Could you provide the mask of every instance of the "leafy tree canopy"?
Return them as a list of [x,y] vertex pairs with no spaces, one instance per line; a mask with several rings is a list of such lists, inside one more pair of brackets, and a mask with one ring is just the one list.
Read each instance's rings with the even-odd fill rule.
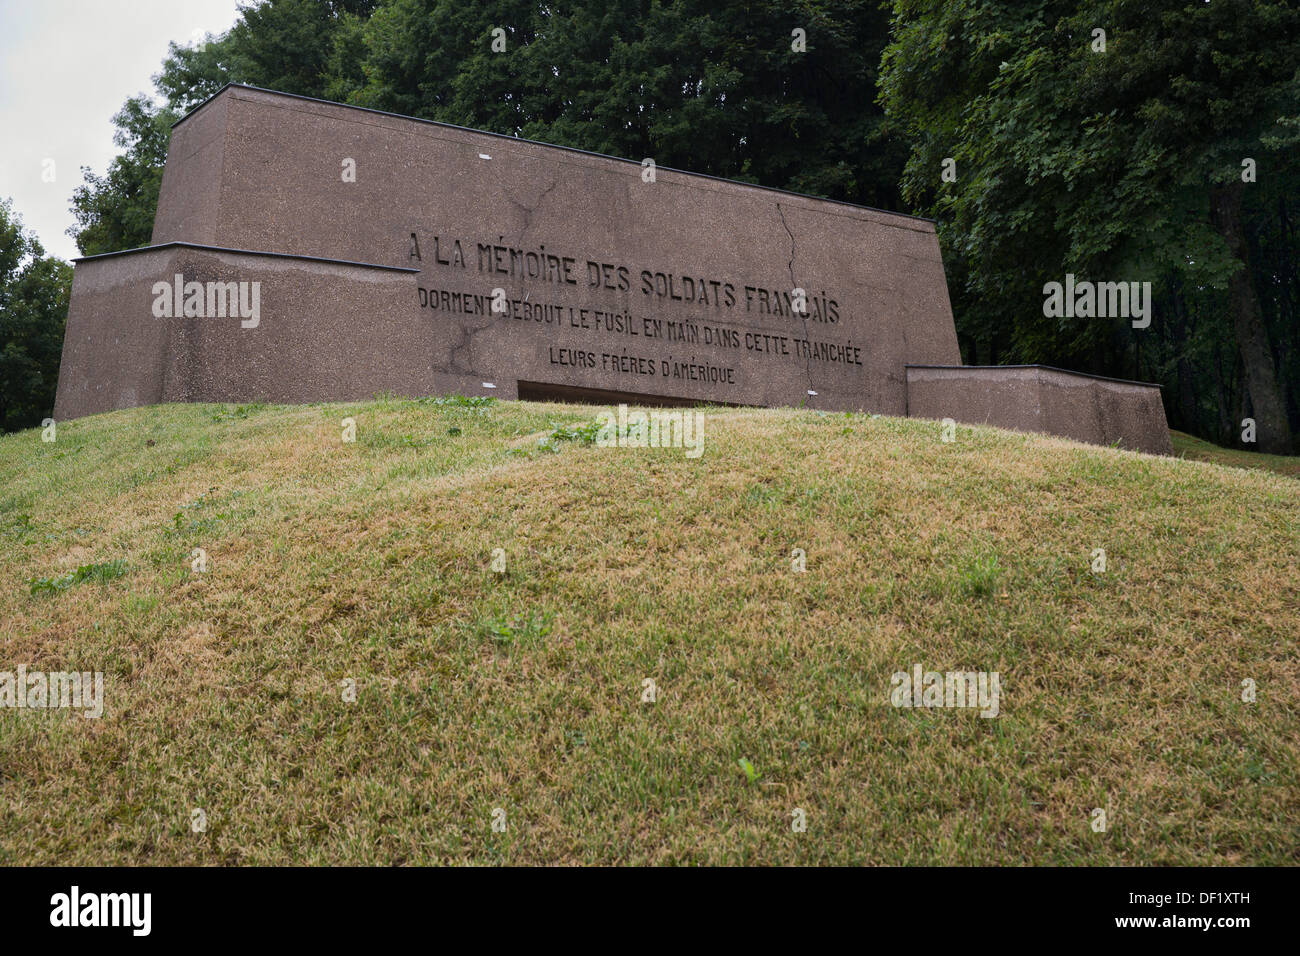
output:
[[[972,339],[1003,338],[1013,359],[1083,365],[1099,361],[1114,374],[1119,352],[1139,349],[1142,333],[1120,322],[1043,317],[1043,284],[1071,273],[1096,280],[1153,282],[1162,294],[1165,317],[1177,309],[1174,294],[1212,300],[1229,309],[1254,411],[1271,451],[1289,450],[1288,413],[1278,378],[1279,303],[1265,301],[1286,283],[1252,268],[1253,246],[1279,240],[1272,218],[1282,191],[1298,182],[1294,147],[1300,137],[1300,8],[1282,0],[1116,0],[1017,2],[894,0],[892,41],[884,56],[880,98],[912,144],[902,183],[905,198],[939,220],[951,274],[961,281],[955,304]],[[1257,183],[1241,181],[1246,158],[1257,165]],[[956,182],[941,180],[944,159],[955,160]]]
[[10,431],[38,425],[53,408],[72,273],[71,266],[55,257],[47,257],[38,239],[24,229],[9,200],[0,200],[0,431]]

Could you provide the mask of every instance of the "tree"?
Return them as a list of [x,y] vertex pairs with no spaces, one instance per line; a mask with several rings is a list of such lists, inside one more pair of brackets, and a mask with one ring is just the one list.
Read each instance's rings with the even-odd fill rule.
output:
[[[1292,419],[1280,380],[1283,369],[1262,304],[1293,279],[1260,271],[1251,254],[1263,237],[1252,231],[1268,193],[1241,181],[1245,157],[1276,180],[1295,182],[1296,163],[1288,154],[1300,138],[1300,10],[1283,0],[1143,0],[1013,2],[894,0],[893,40],[882,63],[881,101],[913,143],[903,182],[904,195],[938,219],[951,273],[960,278],[958,326],[968,339],[1003,337],[1009,358],[1115,369],[1126,361],[1141,370],[1144,347],[1157,356],[1188,347],[1197,329],[1182,328],[1181,341],[1163,342],[1119,321],[1048,319],[1042,315],[1042,284],[1069,273],[1106,279],[1152,281],[1160,296],[1160,320],[1185,325],[1205,312],[1185,305],[1224,294],[1258,432],[1258,450],[1290,452]],[[957,182],[943,182],[938,175],[945,157],[956,160]]]
[[51,413],[54,402],[72,274],[71,266],[61,260],[46,256],[37,238],[24,230],[8,199],[0,202],[0,431],[12,431],[37,425]]
[[172,124],[231,81],[310,96],[343,95],[361,86],[359,31],[376,5],[376,0],[268,0],[243,8],[239,19],[228,33],[187,48],[173,43],[154,84],[167,103],[160,107],[144,94],[129,99],[114,119],[117,130],[114,141],[122,151],[102,177],[83,167],[84,183],[75,189],[71,206],[77,225],[69,231],[85,256],[149,244]]
[[171,107],[185,112],[217,92],[226,83],[233,82],[320,98],[361,85],[358,31],[374,10],[378,0],[265,0],[242,8],[239,19],[227,34],[190,48],[171,43],[162,71],[155,78],[155,84]]
[[[585,0],[560,7],[513,0],[467,6],[454,0],[393,0],[376,11],[366,28],[365,87],[351,98],[360,105],[636,159],[652,158],[659,164],[890,208],[898,206],[897,181],[906,151],[888,135],[881,109],[873,101],[877,64],[887,38],[888,19],[877,3],[866,0],[791,3],[685,0]],[[500,29],[505,52],[493,50],[494,30]],[[795,29],[802,30],[806,50],[796,50]]]
[[[888,19],[875,0],[830,0],[798,3],[685,0],[581,0],[564,8],[518,0],[469,5],[446,0],[266,0],[246,8],[229,33],[192,47],[172,46],[155,83],[168,102],[162,110],[137,97],[119,115],[119,144],[125,151],[104,178],[88,173],[75,198],[78,243],[86,254],[148,243],[171,122],[231,81],[326,98],[612,154],[885,208],[896,208],[905,147],[890,136],[881,108],[874,103],[877,65],[888,36]],[[505,30],[506,55],[492,51],[493,28]],[[804,32],[806,50],[795,50],[795,28]]]
[[150,243],[163,168],[170,139],[170,126],[179,117],[173,110],[156,108],[146,96],[131,98],[113,119],[117,129],[113,142],[125,151],[111,162],[105,176],[97,176],[87,167],[82,168],[84,182],[74,190],[71,209],[78,224],[68,230],[84,256],[144,246]]

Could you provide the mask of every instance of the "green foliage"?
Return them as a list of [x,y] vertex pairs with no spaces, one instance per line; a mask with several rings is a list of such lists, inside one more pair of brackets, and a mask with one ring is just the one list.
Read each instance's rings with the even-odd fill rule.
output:
[[967,596],[978,598],[988,597],[993,594],[1002,575],[1002,571],[996,555],[988,554],[973,557],[960,566],[958,572],[961,592]]
[[189,48],[172,43],[161,73],[154,79],[159,90],[173,107],[186,111],[216,93],[226,83],[233,82],[320,98],[339,94],[360,83],[360,27],[377,6],[376,0],[272,0],[241,7],[241,17],[227,34]]
[[76,570],[59,576],[30,579],[29,590],[32,595],[60,593],[85,582],[103,583],[123,577],[129,572],[129,566],[124,560],[117,559],[106,562],[79,566]]
[[481,621],[478,629],[480,634],[503,646],[509,646],[520,642],[540,640],[548,636],[552,632],[554,615],[548,612],[544,614],[529,613],[528,615],[517,615],[510,619],[502,618],[492,618]]
[[587,423],[578,425],[570,425],[552,422],[552,430],[549,435],[545,436],[539,440],[539,445],[548,450],[558,451],[558,442],[572,441],[582,445],[593,445],[603,427],[603,423],[597,419]]
[[214,422],[222,422],[247,419],[251,415],[266,408],[268,403],[262,402],[254,402],[242,404],[218,406],[211,416]]
[[[1169,417],[1187,427],[1204,427],[1205,413],[1189,390],[1218,405],[1222,421],[1239,418],[1232,385],[1239,353],[1246,358],[1256,413],[1277,397],[1264,379],[1273,367],[1298,391],[1300,379],[1281,357],[1294,353],[1300,284],[1295,272],[1298,161],[1294,148],[1300,129],[1300,9],[1281,0],[1202,3],[1191,0],[991,3],[963,0],[941,4],[894,0],[893,39],[883,58],[880,97],[912,145],[902,184],[905,197],[938,220],[966,360],[1043,362],[1127,377],[1161,377],[1177,398]],[[1091,279],[1153,282],[1158,297],[1151,331],[1134,331],[1126,320],[1044,318],[1042,285],[1069,272]],[[1224,190],[1240,192],[1249,256],[1232,247],[1231,226],[1211,214],[1212,201]],[[1227,292],[1234,276],[1245,277],[1259,301],[1258,317]],[[1257,160],[1260,182],[1241,188],[1242,158]],[[1260,358],[1237,348],[1261,336],[1273,342]],[[956,161],[957,182],[940,180],[945,157]],[[1093,28],[1106,29],[1106,52],[1093,51]]]
[[466,396],[458,394],[443,396],[435,396],[416,400],[422,404],[431,404],[442,407],[481,409],[492,407],[498,400],[492,396]]
[[[904,155],[901,145],[890,138],[872,95],[880,53],[887,38],[887,18],[876,3],[859,0],[796,3],[683,0],[587,0],[559,7],[514,0],[472,6],[450,0],[392,0],[374,13],[365,34],[367,84],[351,100],[361,105],[640,160],[841,199],[892,208],[898,204],[897,179]],[[807,53],[792,50],[792,27],[807,30]],[[506,30],[506,52],[492,52],[492,29]]]
[[128,100],[113,120],[117,129],[113,140],[124,152],[111,162],[105,175],[99,177],[87,167],[82,168],[84,182],[74,190],[70,206],[77,224],[68,230],[84,256],[94,255],[147,245],[151,242],[155,212],[170,135],[170,126],[180,116],[173,109],[155,107],[147,96],[141,95]]
[[[170,123],[230,82],[341,101],[641,160],[650,156],[659,164],[888,208],[899,205],[898,180],[906,149],[890,136],[871,94],[888,29],[887,15],[871,0],[789,3],[691,0],[586,0],[561,8],[514,0],[479,5],[437,0],[267,0],[246,6],[230,32],[188,48],[173,44],[154,84],[168,105],[156,110],[141,97],[129,101],[117,118],[121,155],[103,178],[89,172],[75,199],[78,246],[87,254],[133,247],[149,242]],[[793,52],[791,31],[796,24],[807,31],[807,53]],[[491,51],[492,28],[506,29],[507,53]]]
[[52,413],[62,349],[63,333],[71,285],[72,269],[66,262],[46,255],[37,238],[27,232],[7,199],[0,202],[0,431],[11,431],[35,426]]

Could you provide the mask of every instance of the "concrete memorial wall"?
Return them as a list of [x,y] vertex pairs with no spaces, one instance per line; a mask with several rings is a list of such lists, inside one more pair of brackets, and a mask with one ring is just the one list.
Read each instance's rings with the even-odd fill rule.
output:
[[[379,392],[673,403],[702,402],[909,414],[909,366],[961,366],[937,235],[927,220],[502,136],[231,84],[174,126],[150,247],[77,261],[55,414],[59,419],[162,401],[313,401],[369,398]],[[949,403],[927,377],[922,414],[956,418],[984,379],[971,369]],[[1038,402],[1039,385],[988,380],[998,404]],[[1008,414],[1005,423],[1057,428],[1059,416]],[[247,318],[257,289],[257,321]]]

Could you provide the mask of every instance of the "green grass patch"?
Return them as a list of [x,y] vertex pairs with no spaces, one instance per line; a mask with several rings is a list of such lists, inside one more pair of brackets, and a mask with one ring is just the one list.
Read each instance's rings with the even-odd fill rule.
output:
[[1288,456],[1272,455],[1241,449],[1224,448],[1197,437],[1171,430],[1171,437],[1175,456],[1191,460],[1204,461],[1229,467],[1248,469],[1263,469],[1294,478],[1300,478],[1300,456]]
[[30,579],[28,592],[33,595],[59,593],[86,582],[105,583],[125,576],[129,571],[129,565],[123,560],[117,559],[106,562],[83,565],[63,575]]

